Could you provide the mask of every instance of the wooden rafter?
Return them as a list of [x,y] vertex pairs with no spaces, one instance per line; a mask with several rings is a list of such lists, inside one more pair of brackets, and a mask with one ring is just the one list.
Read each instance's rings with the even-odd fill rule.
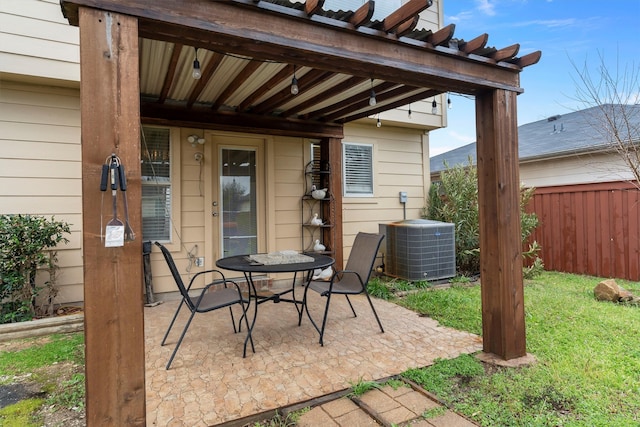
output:
[[531,65],[536,64],[541,59],[541,55],[542,55],[541,51],[536,51],[529,54],[523,56],[517,59],[516,60],[515,62],[519,67],[524,68]]
[[[324,117],[326,114],[336,110],[341,109],[365,99],[369,98],[370,89],[365,91],[342,100],[331,105],[308,113],[302,117],[306,118]],[[397,86],[397,84],[389,82],[385,82],[375,87],[376,95]]]
[[[325,115],[324,119],[328,121],[337,121],[354,112],[366,108],[368,111],[372,109],[369,104],[369,98],[367,94],[364,99],[335,112]],[[376,92],[376,96],[377,104],[383,105],[387,101],[391,100],[404,95],[417,89],[417,87],[402,86],[380,93]]]
[[382,30],[388,33],[396,30],[401,25],[407,21],[412,20],[421,12],[429,7],[433,4],[433,0],[411,0],[406,3],[384,19],[382,25]]
[[159,103],[164,103],[167,97],[174,80],[177,64],[183,45],[178,43],[173,44],[173,49],[169,64],[162,88],[158,100]]
[[370,21],[375,9],[373,0],[369,0],[356,10],[350,18],[348,22],[356,28]]
[[235,91],[239,89],[242,85],[262,64],[262,63],[255,61],[250,61],[234,79],[225,89],[212,104],[212,109],[217,110]]
[[238,105],[237,110],[239,112],[244,112],[258,99],[278,85],[284,80],[289,78],[293,75],[294,67],[292,65],[284,67],[264,84],[260,87],[253,91],[253,93],[246,98]]
[[305,13],[307,16],[311,16],[316,14],[322,10],[324,2],[324,0],[306,0],[305,5]]
[[414,102],[420,101],[440,94],[440,92],[431,89],[427,89],[416,94],[401,99],[392,103],[389,103],[377,108],[345,117],[337,121],[340,123],[346,123],[374,115],[386,111],[390,108],[392,109],[402,107]]
[[[270,113],[271,111],[279,106],[284,104],[290,100],[292,96],[289,86],[279,92],[268,99],[267,99],[258,105],[254,106],[250,111],[254,114],[259,114]],[[311,70],[304,75],[298,78],[298,86],[300,91],[306,90],[332,75],[332,73],[321,70]]]
[[224,58],[224,55],[214,52],[212,58],[205,64],[203,66],[201,77],[197,82],[191,92],[188,99],[187,104],[187,108],[189,108],[193,105],[200,95],[217,69]]
[[413,31],[419,22],[419,16],[415,16],[412,20],[405,21],[404,23],[397,27],[395,33],[397,37],[401,37]]
[[361,83],[367,78],[357,77],[354,76],[344,81],[312,98],[293,107],[281,113],[281,117],[291,117],[299,112],[318,104]]
[[491,55],[491,58],[498,62],[508,59],[511,59],[516,56],[519,50],[520,46],[519,44],[515,44],[499,50],[495,52]]
[[449,40],[453,37],[455,30],[455,24],[450,24],[435,32],[426,38],[426,42],[434,46],[439,46],[448,45]]
[[458,47],[462,51],[467,54],[471,54],[475,53],[481,49],[485,47],[488,40],[488,35],[489,34],[485,33],[467,42],[459,43]]

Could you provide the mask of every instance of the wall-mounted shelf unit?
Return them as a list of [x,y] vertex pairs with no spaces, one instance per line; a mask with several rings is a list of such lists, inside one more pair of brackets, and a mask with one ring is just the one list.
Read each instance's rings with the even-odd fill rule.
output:
[[[334,256],[336,251],[332,246],[335,241],[335,204],[332,192],[330,186],[330,179],[331,171],[328,162],[323,162],[315,160],[308,163],[305,168],[305,193],[301,199],[302,248],[303,252],[314,252]],[[322,190],[326,188],[326,194],[324,198],[316,198],[312,195],[314,189]],[[317,241],[325,246],[325,250],[319,252],[313,249]],[[315,213],[320,221],[321,219],[322,224],[313,224],[312,221]]]

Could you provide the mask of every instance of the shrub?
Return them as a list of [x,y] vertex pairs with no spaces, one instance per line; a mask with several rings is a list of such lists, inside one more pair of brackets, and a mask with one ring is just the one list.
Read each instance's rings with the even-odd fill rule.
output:
[[[477,170],[470,157],[468,165],[457,165],[451,168],[445,163],[445,169],[441,174],[441,181],[432,183],[429,193],[428,207],[423,208],[423,216],[430,219],[455,224],[456,266],[461,275],[476,275],[480,270],[479,228]],[[534,193],[535,188],[521,188],[521,196],[520,201],[522,241],[525,242],[538,224],[538,219],[535,213],[528,213],[524,210]],[[542,261],[537,257],[540,247],[535,241],[523,255],[533,260],[532,265],[536,267],[527,271],[531,275],[542,270]]]
[[36,273],[38,268],[48,269],[50,273],[49,281],[45,285],[53,291],[55,287],[55,272],[57,268],[56,252],[46,250],[53,248],[59,243],[68,241],[63,235],[70,232],[69,225],[63,222],[55,221],[53,217],[49,220],[41,216],[21,215],[0,215],[0,323],[9,323],[34,319],[36,312],[36,297],[41,288],[37,287],[35,281]]

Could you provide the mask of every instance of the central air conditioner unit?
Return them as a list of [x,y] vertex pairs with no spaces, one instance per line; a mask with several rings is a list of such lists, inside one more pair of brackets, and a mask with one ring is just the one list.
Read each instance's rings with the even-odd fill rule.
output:
[[385,274],[410,281],[435,280],[450,278],[456,276],[455,253],[455,224],[429,220],[417,219],[400,221],[387,224],[379,224],[379,232],[385,235],[385,242],[382,246],[384,257]]

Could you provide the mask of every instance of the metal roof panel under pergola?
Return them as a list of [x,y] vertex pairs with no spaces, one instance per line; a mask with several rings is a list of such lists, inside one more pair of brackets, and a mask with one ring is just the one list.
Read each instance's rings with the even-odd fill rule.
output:
[[[286,0],[60,0],[64,16],[80,29],[83,189],[83,229],[87,395],[88,425],[145,425],[144,350],[141,242],[135,241],[118,248],[105,248],[100,240],[98,215],[100,171],[106,154],[115,152],[128,166],[129,195],[132,227],[140,228],[140,123],[316,138],[325,141],[325,153],[334,170],[340,170],[340,148],[343,124],[449,91],[472,95],[476,97],[484,351],[508,360],[526,355],[520,240],[517,126],[516,108],[520,71],[540,59],[540,51],[518,57],[518,45],[497,49],[488,46],[486,33],[468,41],[454,38],[454,25],[437,31],[417,30],[418,14],[431,6],[431,0],[411,0],[382,20],[372,21],[373,0],[354,11],[326,11],[321,0],[299,3]],[[195,81],[191,74],[196,51],[203,76]],[[289,89],[294,72],[300,87],[300,94],[293,98]],[[368,101],[373,86],[378,102],[372,107]]]

